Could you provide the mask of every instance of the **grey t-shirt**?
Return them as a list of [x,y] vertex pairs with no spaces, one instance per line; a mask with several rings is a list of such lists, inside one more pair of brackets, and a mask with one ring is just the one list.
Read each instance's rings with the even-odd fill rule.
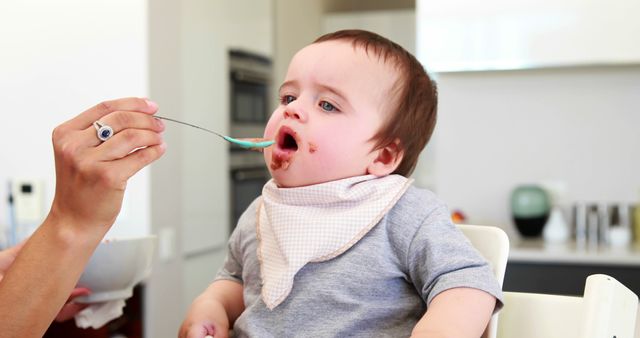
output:
[[230,239],[227,258],[216,279],[232,280],[243,284],[245,310],[236,321],[233,329],[236,337],[408,337],[430,302],[440,292],[457,287],[469,287],[483,290],[500,300],[498,308],[502,306],[501,289],[489,266],[451,221],[448,208],[429,191],[410,187],[388,214],[365,236],[351,248],[341,255],[328,261],[307,264],[296,274],[291,294],[273,310],[269,310],[261,299],[261,283],[260,264],[257,257],[256,216],[260,198],[256,199],[244,213]]

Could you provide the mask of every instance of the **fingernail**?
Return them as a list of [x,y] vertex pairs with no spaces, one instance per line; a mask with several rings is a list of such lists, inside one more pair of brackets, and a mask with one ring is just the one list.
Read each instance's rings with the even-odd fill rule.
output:
[[146,104],[147,102],[148,107],[152,108],[153,109],[157,109],[158,107],[158,105],[154,102],[150,100],[146,99],[145,100]]
[[163,121],[160,119],[157,118],[155,119],[158,126],[163,130],[164,130],[165,125]]

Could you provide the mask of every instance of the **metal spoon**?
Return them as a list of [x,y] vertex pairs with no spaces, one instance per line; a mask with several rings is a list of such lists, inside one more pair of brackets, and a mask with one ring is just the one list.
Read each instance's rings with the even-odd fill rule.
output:
[[188,123],[165,117],[155,115],[154,117],[162,120],[166,120],[196,128],[216,135],[231,143],[247,149],[260,149],[268,147],[274,144],[276,142],[272,140],[256,139],[261,141],[252,141],[249,139],[238,139],[223,135],[214,131],[195,125]]

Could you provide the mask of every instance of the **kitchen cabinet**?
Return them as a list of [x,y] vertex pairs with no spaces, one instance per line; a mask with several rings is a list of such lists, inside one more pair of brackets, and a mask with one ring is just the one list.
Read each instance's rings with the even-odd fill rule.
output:
[[[181,106],[178,118],[228,134],[229,130],[230,92],[228,53],[230,49],[237,49],[272,57],[274,40],[273,25],[273,1],[258,1],[254,2],[227,0],[219,1],[199,1],[180,2],[180,36]],[[201,293],[212,281],[226,254],[226,243],[229,236],[229,167],[228,144],[198,131],[184,130],[181,136],[180,161],[181,198],[178,202],[181,208],[180,244],[182,269],[182,292],[183,302],[180,309],[186,309],[197,295]]]
[[453,0],[416,0],[417,24],[417,48],[419,57],[432,72],[448,72],[484,70],[497,70],[590,65],[637,64],[640,60],[640,44],[638,40],[640,21],[636,17],[640,10],[640,2],[633,0],[552,0],[523,0],[514,2],[506,0],[473,1]]
[[328,33],[344,29],[362,29],[371,31],[381,35],[394,41],[413,54],[415,53],[416,20],[415,11],[412,9],[403,9],[399,10],[381,10],[371,11],[328,13],[324,15],[322,25],[323,33]]
[[527,292],[568,295],[583,295],[586,277],[592,274],[605,274],[615,278],[640,296],[640,248],[636,247],[621,248],[599,247],[579,247],[572,243],[556,245],[546,245],[543,241],[516,241],[511,247],[503,289],[507,291]]

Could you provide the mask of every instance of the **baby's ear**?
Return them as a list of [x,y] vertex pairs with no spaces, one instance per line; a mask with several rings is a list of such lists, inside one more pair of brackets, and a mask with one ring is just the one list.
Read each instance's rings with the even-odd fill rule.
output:
[[377,153],[377,155],[367,168],[367,173],[377,176],[385,176],[391,174],[398,167],[402,160],[404,153],[399,144],[400,140],[396,138],[396,140],[383,148],[373,151]]

